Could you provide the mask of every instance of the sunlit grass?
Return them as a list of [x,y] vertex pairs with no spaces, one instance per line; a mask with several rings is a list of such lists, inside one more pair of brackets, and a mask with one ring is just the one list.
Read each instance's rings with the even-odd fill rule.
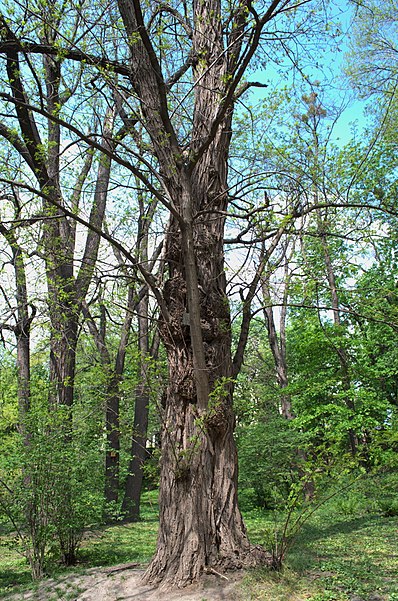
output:
[[[345,516],[340,513],[335,502],[324,506],[306,523],[295,539],[286,559],[284,571],[277,573],[267,570],[255,570],[246,576],[242,585],[242,600],[275,601],[352,601],[398,601],[398,517],[385,517],[376,512]],[[270,513],[265,513],[263,521],[258,514],[253,518],[248,513],[246,520],[249,534],[254,541],[260,544],[265,542],[275,524]]]
[[[353,601],[398,601],[398,516],[385,517],[376,509],[376,505],[362,506],[355,501],[355,493],[352,493],[351,508],[347,515],[347,499],[335,500],[319,509],[305,524],[294,541],[286,560],[284,570],[279,573],[264,569],[252,570],[244,578],[239,589],[242,601]],[[142,521],[132,524],[118,524],[86,532],[79,553],[79,565],[67,570],[52,565],[51,576],[64,577],[69,573],[97,566],[106,566],[123,563],[145,564],[149,561],[155,549],[158,525],[157,520],[157,491],[151,491],[143,494]],[[12,533],[4,531],[0,536],[1,546],[0,567],[0,594],[4,595],[13,590],[23,590],[32,586],[28,567],[25,560],[12,549]],[[254,509],[245,512],[245,520],[250,538],[256,544],[266,544],[276,525],[275,514],[259,509]]]

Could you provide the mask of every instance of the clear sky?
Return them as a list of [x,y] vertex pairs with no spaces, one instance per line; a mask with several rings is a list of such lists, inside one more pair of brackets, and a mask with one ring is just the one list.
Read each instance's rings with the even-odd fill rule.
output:
[[[324,104],[330,119],[334,113],[339,115],[334,124],[331,141],[340,146],[344,145],[355,135],[361,136],[366,124],[366,102],[357,98],[344,72],[344,68],[349,50],[350,33],[352,29],[353,4],[346,0],[335,0],[327,4],[328,18],[330,26],[329,37],[322,35],[322,32],[312,40],[310,36],[302,45],[303,52],[297,51],[299,69],[292,69],[292,61],[288,59],[283,60],[282,64],[276,65],[271,59],[251,72],[249,80],[267,83],[269,87],[264,89],[258,88],[252,89],[251,104],[271,96],[273,90],[277,90],[287,86],[291,86],[299,90],[298,99],[302,93],[308,94],[312,89],[310,84],[316,81],[320,82],[319,91],[319,98]],[[321,14],[318,23],[324,27],[327,15]],[[308,78],[306,85],[304,77]]]

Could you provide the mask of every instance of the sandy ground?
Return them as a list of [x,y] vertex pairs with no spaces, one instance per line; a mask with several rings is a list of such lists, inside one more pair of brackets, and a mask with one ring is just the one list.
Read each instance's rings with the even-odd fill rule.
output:
[[8,601],[20,601],[24,600],[35,601],[157,601],[239,601],[238,584],[243,574],[231,574],[227,580],[218,576],[210,574],[204,576],[200,584],[173,591],[159,591],[153,587],[142,585],[140,580],[144,570],[139,568],[123,565],[110,568],[94,568],[81,575],[73,574],[54,580],[47,579],[43,581],[33,590],[20,594],[7,597]]

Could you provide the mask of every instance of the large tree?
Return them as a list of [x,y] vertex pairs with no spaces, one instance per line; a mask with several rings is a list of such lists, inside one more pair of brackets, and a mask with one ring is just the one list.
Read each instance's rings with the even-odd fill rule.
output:
[[[232,401],[234,378],[239,369],[248,333],[249,306],[254,294],[254,286],[246,299],[242,331],[234,361],[231,350],[231,328],[224,259],[224,233],[230,197],[228,193],[228,161],[236,100],[251,86],[243,78],[261,44],[267,44],[268,57],[275,49],[283,28],[282,47],[286,48],[288,34],[303,31],[303,19],[299,8],[308,1],[275,0],[254,6],[251,2],[223,3],[213,0],[188,3],[153,4],[153,10],[138,0],[120,0],[105,14],[98,8],[69,42],[67,28],[55,43],[50,39],[32,41],[32,34],[19,41],[4,20],[0,52],[29,55],[42,52],[51,66],[61,61],[74,61],[96,73],[89,82],[95,93],[102,94],[107,87],[117,99],[119,117],[129,129],[131,144],[109,146],[106,140],[98,142],[94,136],[81,134],[81,139],[130,171],[170,213],[162,258],[167,270],[166,283],[159,285],[142,264],[137,266],[160,306],[160,334],[168,356],[169,379],[162,410],[162,460],[160,494],[160,526],[157,552],[146,573],[147,581],[181,586],[198,579],[204,570],[236,568],[255,564],[266,557],[262,551],[253,547],[248,540],[237,502],[237,469]],[[65,112],[60,114],[55,98],[52,106],[35,106],[34,111],[80,135]],[[24,95],[2,96],[26,114],[24,122],[31,123],[33,114]],[[45,187],[40,193],[54,206],[61,207]],[[137,143],[137,122],[142,122],[146,138]],[[85,2],[75,10],[84,15]],[[28,2],[28,13],[38,11]],[[61,8],[51,0],[52,11]],[[296,30],[295,13],[301,16]],[[74,10],[72,5],[67,15],[69,21]],[[50,174],[42,173],[46,182]]]

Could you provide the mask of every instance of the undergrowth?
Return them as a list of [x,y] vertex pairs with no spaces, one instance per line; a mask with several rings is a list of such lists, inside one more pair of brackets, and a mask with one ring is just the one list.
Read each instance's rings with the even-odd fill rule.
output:
[[[293,541],[281,573],[260,569],[249,572],[244,578],[239,589],[240,600],[246,601],[398,601],[398,555],[397,551],[398,517],[394,512],[398,477],[384,474],[377,479],[360,481],[351,489],[335,497],[317,510],[304,525]],[[66,575],[92,567],[134,562],[141,564],[148,562],[155,549],[157,530],[157,492],[152,490],[143,495],[142,519],[139,523],[96,528],[86,532],[80,552],[78,566],[67,570],[55,564],[48,564],[48,575],[64,579]],[[13,550],[13,533],[0,524],[0,595],[4,597],[11,593],[33,588],[26,560]],[[242,497],[244,515],[250,539],[257,544],[265,544],[272,533],[283,524],[283,515],[258,508],[249,502],[250,494],[246,491]]]

